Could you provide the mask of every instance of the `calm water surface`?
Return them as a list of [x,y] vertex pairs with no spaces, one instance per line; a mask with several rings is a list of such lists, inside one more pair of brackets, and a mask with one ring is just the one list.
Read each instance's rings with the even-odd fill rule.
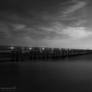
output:
[[75,57],[63,60],[55,61],[51,61],[43,62],[45,61],[32,62],[28,61],[20,63],[6,63],[0,64],[0,88],[11,88],[16,87],[16,92],[28,92],[26,91],[35,92],[69,92],[91,92],[92,90],[92,55],[85,55],[87,56],[83,56]]

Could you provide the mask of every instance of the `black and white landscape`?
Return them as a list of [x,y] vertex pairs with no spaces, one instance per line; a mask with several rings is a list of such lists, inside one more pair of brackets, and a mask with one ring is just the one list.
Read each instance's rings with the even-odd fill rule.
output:
[[0,0],[0,92],[55,92],[91,92],[92,90],[92,11],[92,1],[90,0]]

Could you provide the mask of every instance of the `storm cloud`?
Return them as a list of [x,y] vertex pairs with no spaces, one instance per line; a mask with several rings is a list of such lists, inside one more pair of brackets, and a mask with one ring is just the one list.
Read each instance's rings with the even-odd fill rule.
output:
[[[86,11],[91,7],[88,7],[90,0],[86,1],[88,0],[0,0],[0,42],[1,40],[0,44],[10,44],[26,46],[52,46],[53,42],[55,47],[58,47],[57,42],[59,42],[61,43],[59,47],[64,47],[64,43],[65,45],[68,44],[70,41],[73,45],[72,40],[73,38],[81,43],[80,41],[92,35],[92,33],[86,25],[88,24],[88,13],[90,12]],[[71,44],[69,44],[69,47],[71,47]],[[76,36],[77,35],[79,36]]]

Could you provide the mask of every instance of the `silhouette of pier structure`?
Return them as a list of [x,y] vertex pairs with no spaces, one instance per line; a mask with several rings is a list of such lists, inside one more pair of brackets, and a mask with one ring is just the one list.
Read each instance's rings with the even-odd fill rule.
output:
[[39,47],[26,47],[12,46],[0,46],[0,61],[7,61],[5,60],[9,61],[7,60],[12,61],[17,61],[15,62],[19,61],[34,60],[45,60],[54,59],[52,60],[57,59],[63,59],[67,57],[67,58],[75,56],[87,54],[91,54],[92,52],[92,50],[88,50],[84,49],[86,50],[82,49],[71,49],[57,48],[53,48]]

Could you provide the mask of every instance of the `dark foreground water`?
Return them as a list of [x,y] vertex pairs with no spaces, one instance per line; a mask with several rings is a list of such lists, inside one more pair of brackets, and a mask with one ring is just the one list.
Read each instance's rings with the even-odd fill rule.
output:
[[45,61],[31,62],[27,61],[23,63],[4,63],[0,64],[0,89],[3,92],[5,92],[2,90],[8,90],[7,92],[9,92],[9,90],[13,90],[12,92],[80,92],[91,92],[92,90],[92,55],[82,55],[84,56],[75,57],[68,59],[57,61],[51,61],[43,62]]

